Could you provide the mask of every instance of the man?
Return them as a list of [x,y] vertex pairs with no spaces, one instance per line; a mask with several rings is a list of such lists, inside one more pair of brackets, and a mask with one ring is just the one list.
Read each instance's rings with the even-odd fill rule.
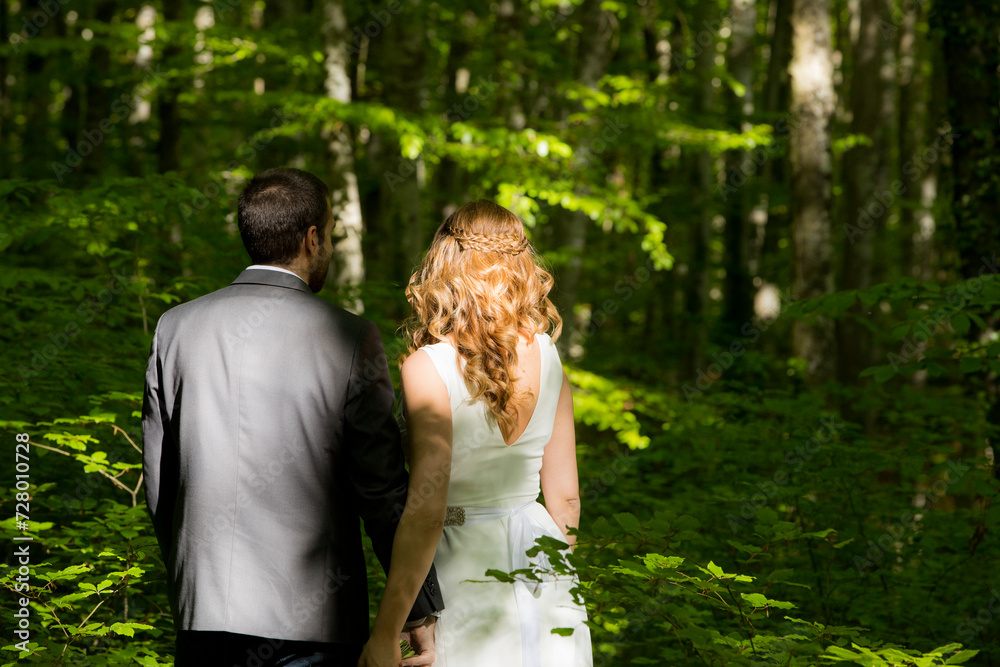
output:
[[[368,630],[367,578],[358,520],[360,515],[380,561],[387,572],[399,518],[407,496],[407,475],[393,414],[394,395],[377,326],[314,297],[324,283],[332,253],[329,190],[316,176],[296,169],[273,169],[254,176],[239,198],[238,220],[242,240],[254,264],[227,287],[169,310],[160,320],[150,349],[143,408],[143,467],[148,508],[167,567],[170,600],[176,625],[176,665],[282,665],[356,665]],[[411,643],[433,657],[433,615],[443,607],[433,568],[401,558],[393,570],[415,584],[394,596],[410,605]],[[410,513],[404,512],[399,534],[420,535]]]

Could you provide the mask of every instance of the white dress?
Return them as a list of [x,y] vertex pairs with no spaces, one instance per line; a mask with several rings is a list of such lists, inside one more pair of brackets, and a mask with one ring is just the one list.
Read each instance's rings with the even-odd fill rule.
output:
[[[538,502],[543,451],[551,436],[563,377],[558,353],[548,334],[535,335],[541,352],[539,398],[524,433],[508,447],[494,419],[488,416],[482,401],[472,404],[458,365],[464,362],[448,342],[421,347],[432,360],[449,393],[453,423],[453,455],[447,502],[449,508],[463,508],[464,524],[445,526],[434,560],[445,606],[436,625],[437,667],[591,667],[592,652],[585,608],[575,603],[569,591],[576,583],[576,577],[561,577],[538,587],[531,582],[501,583],[484,575],[489,568],[506,572],[530,566],[525,551],[534,544],[534,539],[545,534],[565,542],[563,535],[543,506]],[[553,628],[573,628],[573,635],[562,636],[551,633]],[[450,509],[449,516],[460,513]]]

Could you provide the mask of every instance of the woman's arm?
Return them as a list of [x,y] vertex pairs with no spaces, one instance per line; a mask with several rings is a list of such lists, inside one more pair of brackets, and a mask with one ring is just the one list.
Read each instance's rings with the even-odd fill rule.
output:
[[541,486],[547,510],[571,546],[575,545],[576,537],[568,534],[568,528],[578,528],[581,509],[576,454],[575,432],[573,412],[572,391],[568,377],[564,372],[552,435],[544,450],[542,466],[540,473]]
[[[452,430],[451,408],[447,390],[426,352],[418,351],[406,359],[401,370],[403,392],[406,398],[405,412],[410,444],[410,474],[407,499],[394,539],[389,573],[372,634],[360,664],[381,665],[392,661],[387,652],[394,650],[398,656],[399,635],[420,589],[430,569],[443,528],[451,464]],[[423,650],[419,655],[405,661],[406,665],[430,664],[434,658],[434,647],[414,647]]]

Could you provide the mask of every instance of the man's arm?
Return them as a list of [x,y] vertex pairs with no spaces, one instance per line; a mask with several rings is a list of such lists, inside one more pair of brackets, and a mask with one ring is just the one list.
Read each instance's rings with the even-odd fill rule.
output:
[[173,544],[173,518],[178,488],[178,455],[166,409],[161,380],[162,372],[158,352],[158,330],[154,335],[146,372],[142,414],[143,446],[143,473],[147,510],[151,518],[164,561],[168,560]]
[[[359,664],[368,665],[390,664],[394,658],[388,653],[397,640],[412,599],[420,585],[423,574],[430,568],[443,529],[451,464],[452,436],[452,416],[447,390],[426,353],[419,351],[406,360],[401,370],[406,399],[405,410],[410,440],[410,479],[408,495],[393,545],[393,566],[389,572],[386,586],[375,622],[371,639]],[[431,664],[435,657],[432,639],[427,645],[418,646],[419,655],[404,661],[403,665],[418,665]]]
[[[393,557],[401,554],[392,545],[401,516],[405,516],[404,504],[407,498],[407,475],[401,450],[399,430],[393,415],[394,393],[379,332],[375,324],[369,324],[358,340],[351,372],[345,416],[345,441],[350,451],[350,475],[358,505],[358,509],[377,556],[384,569],[391,577]],[[420,585],[409,598],[407,620],[418,619],[445,608],[432,565],[417,567],[405,552],[398,562],[419,577]]]

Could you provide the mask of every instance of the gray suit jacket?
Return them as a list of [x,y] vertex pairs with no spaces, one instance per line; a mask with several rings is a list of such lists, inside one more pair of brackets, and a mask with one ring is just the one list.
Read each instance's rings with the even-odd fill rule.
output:
[[[302,280],[279,271],[245,270],[232,285],[169,310],[158,322],[147,369],[143,411],[143,464],[147,504],[167,566],[169,593],[177,630],[223,631],[291,640],[358,643],[368,636],[367,574],[358,523],[361,516],[383,567],[388,569],[393,537],[406,496],[408,481],[393,413],[394,394],[377,326],[316,298]],[[411,614],[411,620],[444,608],[432,568]]]

